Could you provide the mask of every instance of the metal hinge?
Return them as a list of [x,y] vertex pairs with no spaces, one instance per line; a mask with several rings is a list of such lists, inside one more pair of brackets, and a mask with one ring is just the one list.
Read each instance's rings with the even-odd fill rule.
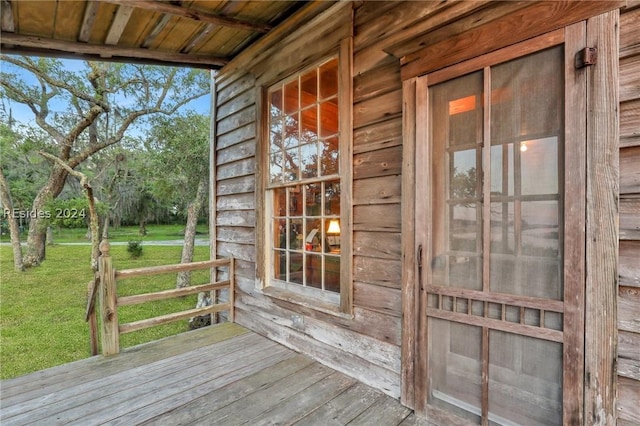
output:
[[580,51],[576,53],[575,58],[575,68],[580,69],[589,66],[595,65],[597,62],[597,48],[593,47],[586,47]]

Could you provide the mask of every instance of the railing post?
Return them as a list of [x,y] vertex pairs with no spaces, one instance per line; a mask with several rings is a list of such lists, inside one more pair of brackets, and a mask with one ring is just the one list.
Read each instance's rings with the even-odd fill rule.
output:
[[229,267],[229,282],[230,282],[228,298],[229,308],[229,316],[228,320],[233,323],[235,320],[235,311],[234,307],[235,299],[235,262],[233,257],[231,257]]
[[99,246],[101,254],[99,258],[98,263],[100,278],[100,291],[99,296],[101,317],[102,353],[106,356],[119,353],[119,336],[117,312],[117,301],[115,271],[113,267],[112,259],[109,253],[110,249],[110,245],[107,238],[102,240]]

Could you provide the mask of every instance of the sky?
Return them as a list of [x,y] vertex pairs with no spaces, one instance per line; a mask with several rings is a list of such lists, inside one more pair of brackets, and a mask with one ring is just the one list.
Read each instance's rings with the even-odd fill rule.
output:
[[[6,119],[10,108],[13,119],[20,123],[27,124],[33,121],[34,116],[30,109],[24,105],[6,98],[0,99],[0,116]],[[211,99],[209,94],[187,104],[183,109],[191,109],[202,114],[210,115],[210,105]],[[24,78],[27,82],[31,81],[35,82],[35,77],[30,73],[25,71],[20,68],[6,62],[0,60],[0,70],[4,72],[16,73]],[[60,59],[68,70],[77,70],[84,69],[84,65],[82,60],[65,59]],[[62,111],[66,110],[65,105],[52,103],[51,108],[52,113],[58,111]]]

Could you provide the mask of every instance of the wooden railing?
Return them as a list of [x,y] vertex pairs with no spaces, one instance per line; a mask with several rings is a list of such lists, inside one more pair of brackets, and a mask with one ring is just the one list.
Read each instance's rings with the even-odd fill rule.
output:
[[[184,319],[208,314],[212,315],[224,311],[228,311],[228,320],[234,322],[234,259],[221,259],[179,264],[120,270],[114,270],[108,241],[104,239],[100,245],[100,255],[98,263],[98,271],[94,279],[88,284],[88,299],[85,318],[89,323],[92,355],[96,355],[98,351],[98,326],[96,306],[96,297],[99,301],[99,308],[101,319],[102,355],[110,355],[119,353],[119,335]],[[208,269],[229,266],[229,272],[227,280],[205,284],[150,293],[117,297],[117,281],[130,278]],[[224,303],[215,303],[211,305],[123,324],[118,324],[118,306],[134,305],[148,302],[180,297],[203,292],[211,292],[228,289],[228,300]],[[217,298],[211,297],[214,302]]]

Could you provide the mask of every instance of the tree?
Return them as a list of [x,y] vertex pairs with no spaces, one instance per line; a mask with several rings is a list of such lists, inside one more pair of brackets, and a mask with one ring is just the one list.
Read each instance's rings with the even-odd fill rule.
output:
[[[209,92],[208,75],[205,71],[180,68],[87,62],[81,62],[77,70],[68,69],[59,59],[37,58],[0,55],[0,59],[14,67],[4,66],[0,76],[0,95],[27,106],[34,115],[36,125],[49,137],[43,150],[57,157],[61,162],[50,162],[47,179],[33,199],[31,211],[40,212],[48,201],[57,197],[63,189],[69,172],[62,164],[73,170],[98,152],[120,142],[135,124],[142,124],[143,120],[157,114],[172,115],[183,105]],[[45,221],[37,216],[30,221],[24,262],[27,267],[39,264],[44,257],[45,237]],[[20,73],[6,70],[21,69]]]
[[0,169],[0,201],[5,208],[3,216],[7,219],[9,227],[10,237],[13,249],[14,265],[14,269],[18,271],[24,270],[24,267],[18,225],[13,213],[14,209],[7,181],[1,168]]
[[[186,213],[185,237],[181,259],[181,263],[192,262],[197,222],[206,200],[208,190],[209,138],[209,118],[203,115],[192,113],[187,113],[176,117],[159,117],[155,120],[147,145],[147,149],[154,154],[155,164],[152,170],[156,171],[156,194],[172,199],[180,210]],[[179,288],[190,285],[190,276],[188,272],[178,273],[176,285]],[[165,170],[174,170],[175,173],[168,174]]]

